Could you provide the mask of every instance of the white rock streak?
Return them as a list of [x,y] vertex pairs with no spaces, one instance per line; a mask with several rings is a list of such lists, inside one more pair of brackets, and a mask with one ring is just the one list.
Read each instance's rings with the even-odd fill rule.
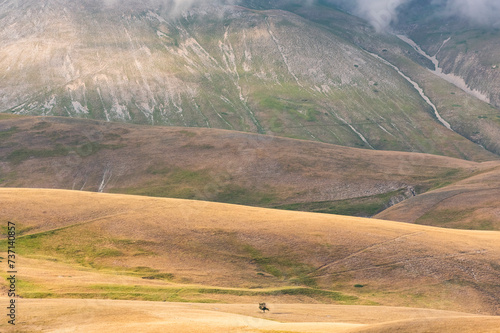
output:
[[234,74],[234,83],[237,89],[238,89],[240,101],[244,103],[247,102],[243,95],[242,88],[239,83],[240,77],[237,68],[236,61],[236,57],[232,46],[229,40],[229,28],[226,29],[224,36],[224,42],[219,41],[219,47],[222,54],[222,58],[226,67],[228,75]]
[[372,53],[370,53],[371,55],[394,69],[416,89],[427,104],[431,106],[434,111],[434,113],[439,122],[444,125],[447,129],[452,130],[451,126],[446,120],[442,118],[437,109],[437,108],[432,102],[419,85],[409,77],[402,72],[398,67],[389,62],[377,55]]
[[360,132],[357,130],[349,123],[344,119],[337,114],[337,113],[332,110],[331,112],[342,122],[350,128],[364,143],[370,147],[370,148],[375,149]]
[[154,125],[154,112],[155,108],[158,104],[155,99],[155,96],[148,82],[148,76],[145,72],[142,63],[140,63],[135,53],[140,51],[151,56],[149,49],[144,46],[142,47],[136,46],[131,36],[126,28],[123,29],[128,38],[131,50],[133,50],[132,55],[134,60],[135,66],[138,70],[142,80],[143,98],[145,99],[140,103],[135,103],[138,108],[142,111],[145,116],[149,120],[152,125]]
[[104,171],[103,177],[100,185],[98,189],[98,192],[101,193],[103,192],[107,184],[110,180],[112,176],[112,172],[110,167],[107,167]]
[[491,103],[489,97],[479,91],[470,88],[462,77],[455,75],[451,73],[448,74],[444,73],[441,67],[439,67],[439,62],[437,58],[437,55],[441,49],[451,38],[451,37],[445,40],[435,55],[431,57],[431,56],[421,49],[421,47],[412,40],[406,36],[402,35],[397,35],[397,37],[414,48],[417,52],[425,57],[431,61],[435,65],[435,70],[430,70],[431,72],[459,88],[465,92],[487,103]]
[[290,73],[300,87],[303,87],[301,83],[299,81],[297,77],[292,71],[290,65],[286,56],[283,51],[283,48],[273,33],[271,29],[271,26],[268,19],[266,17],[266,21],[268,28],[268,33],[269,33],[277,48],[280,53],[289,73]]

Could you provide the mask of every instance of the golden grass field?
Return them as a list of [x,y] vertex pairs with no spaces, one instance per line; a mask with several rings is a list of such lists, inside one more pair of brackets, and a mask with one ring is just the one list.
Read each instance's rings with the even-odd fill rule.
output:
[[[118,329],[123,333],[148,332],[191,333],[200,332],[248,332],[275,333],[294,332],[313,333],[404,332],[459,332],[463,333],[480,332],[499,332],[500,318],[491,316],[480,316],[457,312],[408,308],[328,305],[322,304],[268,304],[273,309],[264,315],[255,304],[208,304],[186,303],[166,303],[135,301],[85,300],[63,299],[27,299],[21,301],[19,311],[25,314],[19,324],[18,332],[80,332],[84,333],[99,332],[113,332]],[[6,325],[2,323],[0,328],[5,329]]]
[[[16,245],[19,265],[18,290],[22,298],[19,302],[19,331],[83,332],[112,331],[118,324],[124,331],[165,332],[213,332],[229,331],[242,332],[498,332],[500,311],[500,233],[495,231],[472,231],[447,229],[373,219],[267,209],[209,202],[61,190],[1,188],[0,193],[0,223],[15,222],[18,234]],[[272,311],[263,315],[257,309],[258,302],[267,302]],[[0,241],[0,246],[6,249],[6,241]]]

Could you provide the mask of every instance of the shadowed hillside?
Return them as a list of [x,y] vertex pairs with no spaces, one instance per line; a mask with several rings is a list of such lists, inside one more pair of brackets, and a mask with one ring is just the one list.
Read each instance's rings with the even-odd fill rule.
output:
[[436,190],[431,191],[401,203],[382,212],[375,217],[384,219],[453,228],[496,230],[500,230],[500,207],[499,203],[500,191],[500,169],[496,163],[477,175]]
[[[371,216],[407,198],[469,177],[488,168],[488,164],[423,154],[363,150],[305,141],[211,129],[179,128],[142,126],[53,117],[5,117],[0,122],[0,185],[4,187],[39,187],[122,193],[214,201],[288,209],[363,216]],[[483,150],[474,155],[479,160],[497,158]]]

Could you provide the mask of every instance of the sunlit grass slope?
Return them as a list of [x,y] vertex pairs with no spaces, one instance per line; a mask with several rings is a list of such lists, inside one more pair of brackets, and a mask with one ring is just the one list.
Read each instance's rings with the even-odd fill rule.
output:
[[452,230],[386,221],[309,213],[283,211],[206,202],[53,190],[17,189],[0,189],[1,222],[15,221],[19,234],[17,244],[18,255],[25,258],[24,287],[20,293],[25,297],[59,297],[110,298],[210,302],[239,299],[284,298],[294,301],[409,306],[498,314],[499,296],[500,245],[498,232]]
[[[157,332],[169,332],[183,333],[200,332],[207,333],[230,332],[268,333],[273,332],[331,333],[348,332],[416,332],[467,333],[488,332],[497,333],[500,322],[499,317],[476,316],[464,313],[409,308],[352,306],[342,306],[318,304],[303,305],[299,304],[268,304],[272,310],[265,314],[260,313],[256,304],[220,304],[214,305],[189,303],[185,304],[127,301],[91,300],[21,300],[20,309],[25,313],[30,313],[17,324],[18,331],[28,331],[32,333],[47,332],[116,332],[117,326],[123,333],[142,332],[148,333]],[[0,323],[0,329],[7,328],[4,323]]]

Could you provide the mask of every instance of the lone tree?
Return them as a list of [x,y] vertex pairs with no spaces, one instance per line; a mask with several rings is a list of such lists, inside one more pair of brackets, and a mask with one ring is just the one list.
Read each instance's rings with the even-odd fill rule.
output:
[[267,309],[266,303],[259,303],[259,309],[263,311],[265,313],[266,310],[269,311],[271,310],[268,308]]

